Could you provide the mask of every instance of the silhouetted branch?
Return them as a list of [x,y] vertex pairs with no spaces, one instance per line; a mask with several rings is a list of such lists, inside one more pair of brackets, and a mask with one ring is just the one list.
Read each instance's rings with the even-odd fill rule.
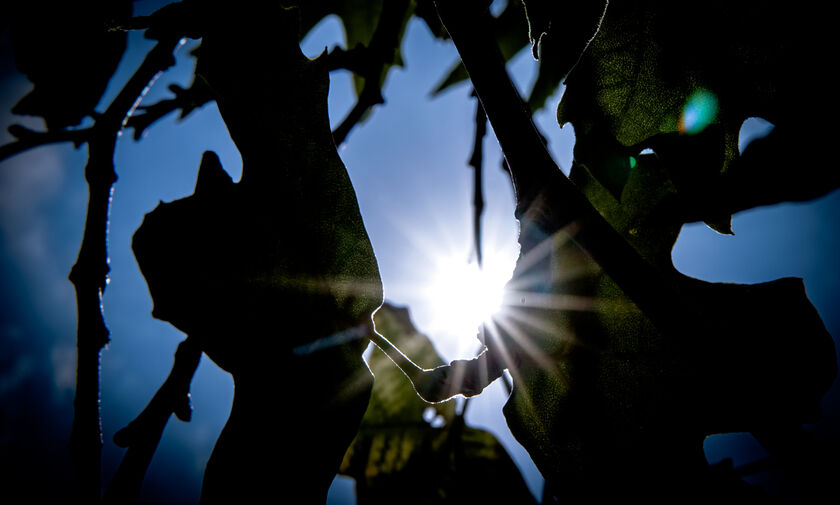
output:
[[438,11],[458,50],[501,146],[513,179],[517,200],[516,215],[524,227],[520,237],[523,253],[534,246],[524,228],[537,227],[544,237],[566,228],[574,231],[573,238],[650,318],[664,333],[680,335],[690,328],[700,334],[704,325],[670,280],[644,260],[638,253],[601,215],[556,165],[547,150],[541,136],[532,123],[530,112],[507,75],[502,57],[488,27],[489,17],[485,3],[472,1],[436,0]]
[[345,118],[333,132],[334,141],[337,146],[342,144],[351,130],[363,117],[368,110],[375,105],[385,103],[378,85],[369,84],[367,79],[363,88],[354,106]]
[[[435,0],[439,16],[455,44],[502,149],[513,182],[517,203],[515,214],[521,225],[520,242],[523,253],[536,246],[538,240],[563,229],[567,230],[578,245],[587,252],[665,334],[679,335],[692,331],[702,335],[705,325],[672,282],[643,259],[638,253],[601,215],[571,181],[567,179],[548,153],[543,139],[533,123],[530,112],[507,74],[504,61],[490,28],[491,19],[486,2],[470,1]],[[478,368],[458,363],[461,373],[477,372]],[[488,354],[494,355],[499,351],[488,341]],[[478,377],[469,377],[464,384],[481,383]]]
[[199,364],[202,351],[194,339],[189,337],[178,345],[170,374],[146,407],[137,418],[114,435],[114,442],[119,446],[128,448],[116,473],[106,489],[103,499],[104,503],[122,504],[135,503],[138,499],[144,477],[171,414],[175,414],[178,419],[187,422],[191,420],[192,408],[190,402],[190,383]]
[[378,67],[378,63],[373,61],[373,58],[369,57],[370,49],[360,45],[346,50],[340,47],[336,47],[327,54],[327,67],[329,71],[332,71],[341,69],[348,70],[359,75],[365,75],[376,71]]
[[[337,146],[343,143],[350,131],[364,116],[367,111],[375,105],[384,103],[381,93],[381,83],[387,71],[387,67],[394,62],[395,53],[399,48],[400,34],[412,3],[407,0],[391,0],[384,3],[377,26],[369,46],[365,49],[355,48],[349,51],[336,52],[334,65],[343,63],[345,68],[353,69],[356,74],[364,78],[364,84],[356,103],[347,116],[333,132],[334,141]],[[367,62],[358,60],[363,57]]]
[[468,164],[474,168],[474,194],[473,205],[474,209],[473,220],[474,245],[478,267],[482,267],[481,217],[484,209],[483,186],[482,180],[483,172],[483,142],[486,132],[486,125],[487,119],[480,101],[476,95],[475,131],[473,151]]
[[[513,179],[517,200],[516,215],[522,226],[520,240],[523,254],[537,245],[537,241],[565,228],[579,247],[590,255],[663,334],[674,337],[674,342],[701,341],[704,335],[714,335],[725,329],[699,317],[695,305],[687,294],[678,290],[669,272],[658,270],[644,260],[638,253],[597,211],[572,182],[567,179],[553,161],[531,120],[529,109],[522,101],[506,72],[503,60],[490,33],[485,2],[454,0],[434,0],[442,21],[454,42],[499,141]],[[773,455],[787,461],[792,468],[818,456],[798,425],[777,424],[754,434]],[[821,466],[806,465],[808,470],[800,470],[799,476],[803,481],[811,482]],[[540,231],[529,236],[528,228]],[[488,346],[490,353],[495,352],[493,346]]]
[[99,376],[101,351],[110,339],[102,311],[101,300],[107,281],[108,271],[107,231],[112,187],[117,178],[113,162],[117,139],[125,118],[144,89],[157,73],[174,64],[173,51],[178,40],[160,41],[151,51],[102,116],[97,119],[89,134],[88,140],[89,158],[84,172],[90,193],[83,237],[78,256],[69,276],[76,292],[77,306],[77,371],[73,426],[70,439],[70,451],[76,473],[77,497],[82,503],[94,503],[100,501],[101,485],[101,457],[102,437],[99,410]]
[[32,148],[55,143],[71,142],[77,147],[86,142],[92,131],[92,128],[86,128],[71,130],[53,130],[42,132],[32,130],[20,125],[13,125],[7,130],[18,139],[0,147],[0,161],[1,161]]
[[[453,40],[472,81],[476,93],[500,143],[513,183],[517,201],[516,216],[521,223],[520,244],[524,253],[535,247],[542,238],[566,229],[577,244],[591,256],[663,333],[687,338],[700,337],[711,330],[672,281],[644,260],[634,248],[612,227],[556,165],[547,150],[542,136],[533,124],[530,112],[508,76],[503,59],[489,26],[490,17],[486,2],[470,1],[437,0],[436,5],[442,21]],[[429,370],[419,368],[397,350],[383,348],[391,344],[385,338],[382,345],[374,339],[409,377],[422,398],[430,402],[439,402],[459,394],[469,397],[479,393],[491,382],[503,374],[505,358],[491,341],[487,341],[487,350],[475,359],[455,361],[448,365]]]
[[202,80],[196,79],[189,88],[183,88],[174,84],[168,87],[175,97],[161,100],[151,105],[140,107],[141,114],[134,112],[125,125],[134,129],[133,138],[139,140],[147,128],[160,119],[173,112],[180,110],[179,119],[183,119],[194,110],[213,100],[212,92]]

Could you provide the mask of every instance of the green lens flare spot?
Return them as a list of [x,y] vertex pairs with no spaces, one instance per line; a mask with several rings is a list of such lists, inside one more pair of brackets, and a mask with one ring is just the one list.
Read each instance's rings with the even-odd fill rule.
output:
[[679,122],[679,133],[684,134],[693,135],[701,132],[715,120],[718,110],[718,100],[715,94],[705,89],[698,89],[690,95],[685,104]]
[[637,161],[635,157],[634,156],[630,156],[629,159],[629,165],[630,169],[634,169],[636,167],[637,163]]

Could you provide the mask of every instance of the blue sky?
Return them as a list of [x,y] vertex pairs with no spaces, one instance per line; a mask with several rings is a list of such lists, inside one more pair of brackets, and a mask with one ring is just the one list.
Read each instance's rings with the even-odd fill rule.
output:
[[[471,253],[472,171],[467,165],[472,146],[474,105],[468,83],[461,84],[432,99],[428,94],[458,59],[453,45],[435,40],[420,21],[410,22],[402,51],[406,67],[392,70],[383,92],[387,103],[374,109],[365,123],[355,128],[339,151],[351,177],[382,274],[386,300],[410,307],[417,326],[428,333],[445,359],[467,358],[478,344],[468,335],[453,336],[433,325],[433,315],[420,290],[440,254],[468,259]],[[66,278],[76,256],[82,232],[87,193],[82,173],[86,152],[62,145],[39,148],[0,163],[0,341],[8,351],[0,363],[0,400],[4,405],[21,397],[21,391],[38,391],[39,400],[4,415],[8,427],[45,415],[57,442],[68,433],[74,376],[75,302],[72,287]],[[119,178],[114,191],[109,240],[112,272],[103,304],[113,340],[102,356],[102,390],[105,482],[123,454],[109,442],[115,431],[132,419],[142,408],[168,373],[174,349],[184,336],[166,323],[152,319],[150,298],[130,249],[130,239],[143,217],[161,201],[170,201],[191,194],[201,153],[210,148],[218,153],[226,170],[237,180],[242,164],[212,103],[178,123],[171,116],[153,126],[139,143],[126,136],[119,141],[116,162]],[[734,217],[734,237],[719,235],[703,225],[686,225],[674,250],[675,265],[685,273],[705,280],[753,283],[785,276],[803,276],[808,293],[835,339],[840,335],[840,270],[837,257],[840,249],[840,194],[836,192],[815,201],[750,210]],[[197,503],[202,470],[230,408],[233,387],[229,376],[204,358],[192,386],[194,414],[191,424],[171,420],[146,481],[146,497],[166,491],[175,502]],[[485,251],[494,251],[512,267],[517,250],[511,186],[500,166],[501,154],[491,130],[485,142]],[[495,433],[515,458],[535,495],[541,493],[541,477],[523,449],[509,435],[501,412],[505,393],[496,383],[470,405],[467,421]],[[574,138],[571,128],[560,129],[553,118],[559,91],[535,119],[560,167],[568,171]],[[749,435],[729,435],[711,438],[705,445],[710,462],[733,456],[737,465],[763,456]],[[12,76],[0,82],[0,144],[10,140],[4,129],[14,121],[40,128],[39,121],[8,117],[8,110],[30,87],[23,77]],[[167,84],[188,85],[193,62],[187,52],[195,43],[190,41],[178,51],[178,66],[161,76],[143,100],[148,104],[168,95]],[[349,74],[336,71],[331,77],[330,114],[335,126],[354,103]],[[311,57],[343,38],[339,21],[329,17],[304,40],[303,51]],[[151,45],[136,33],[130,36],[131,49],[106,95],[112,97]],[[825,400],[825,419],[811,428],[822,436],[838,435],[840,403],[836,386]],[[521,91],[528,89],[537,65],[526,50],[509,67]],[[336,485],[330,503],[348,503],[348,482]],[[756,120],[746,127],[742,138],[760,133],[767,126]]]

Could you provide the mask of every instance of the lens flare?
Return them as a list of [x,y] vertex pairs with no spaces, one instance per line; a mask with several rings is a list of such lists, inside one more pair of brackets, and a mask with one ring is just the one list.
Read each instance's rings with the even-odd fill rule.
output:
[[705,89],[698,89],[690,95],[685,104],[679,122],[678,129],[681,134],[693,135],[701,132],[715,120],[718,110],[718,100],[715,94]]

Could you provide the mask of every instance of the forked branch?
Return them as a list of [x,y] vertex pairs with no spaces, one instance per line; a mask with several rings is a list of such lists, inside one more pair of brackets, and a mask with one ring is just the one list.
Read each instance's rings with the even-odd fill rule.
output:
[[70,451],[76,473],[77,497],[83,503],[95,503],[100,500],[101,486],[101,458],[102,436],[99,407],[99,376],[101,351],[110,339],[102,310],[101,299],[106,286],[109,269],[108,263],[107,234],[112,187],[117,178],[114,166],[114,156],[117,139],[125,118],[148,83],[159,73],[174,64],[173,51],[178,40],[159,42],[151,51],[102,116],[97,118],[88,138],[89,159],[84,171],[89,190],[88,206],[83,237],[76,263],[72,267],[69,278],[75,288],[77,303],[77,371],[73,426],[70,439]]

